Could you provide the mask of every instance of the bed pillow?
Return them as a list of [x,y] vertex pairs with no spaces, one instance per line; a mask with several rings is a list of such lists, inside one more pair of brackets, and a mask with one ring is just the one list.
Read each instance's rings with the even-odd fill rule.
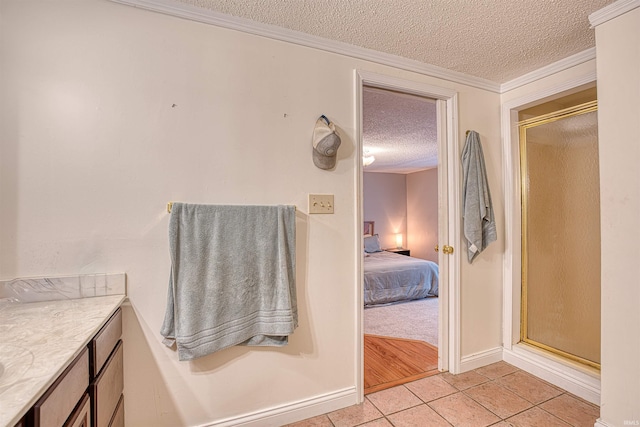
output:
[[376,233],[375,235],[367,237],[364,238],[364,251],[368,253],[370,253],[381,252],[382,250],[380,247],[379,237]]

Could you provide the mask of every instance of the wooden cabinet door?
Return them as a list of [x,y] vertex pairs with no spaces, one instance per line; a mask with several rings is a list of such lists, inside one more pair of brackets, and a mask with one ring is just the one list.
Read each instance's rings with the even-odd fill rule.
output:
[[90,424],[91,416],[91,408],[90,401],[88,393],[85,393],[84,397],[74,413],[65,424],[64,427],[91,427],[91,422]]

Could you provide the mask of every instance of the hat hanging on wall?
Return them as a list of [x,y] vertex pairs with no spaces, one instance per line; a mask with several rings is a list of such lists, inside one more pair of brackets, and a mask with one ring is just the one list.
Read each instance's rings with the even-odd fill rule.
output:
[[341,140],[335,129],[334,125],[325,115],[321,115],[316,122],[313,134],[313,161],[316,166],[321,169],[328,170],[334,168],[336,164],[337,151],[341,143]]

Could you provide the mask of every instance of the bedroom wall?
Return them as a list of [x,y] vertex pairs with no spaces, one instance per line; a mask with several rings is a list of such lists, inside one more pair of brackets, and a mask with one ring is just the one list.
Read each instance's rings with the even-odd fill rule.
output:
[[[473,127],[491,142],[484,147],[493,193],[500,195],[499,94],[382,65],[100,0],[5,0],[0,3],[0,201],[0,277],[6,279],[26,276],[126,271],[130,303],[124,310],[126,423],[132,426],[179,426],[211,424],[250,415],[259,417],[273,410],[287,411],[319,402],[306,413],[355,402],[357,328],[356,319],[362,307],[356,307],[358,228],[357,162],[354,137],[354,68],[450,88],[459,91],[459,131]],[[166,202],[171,201],[244,204],[297,204],[297,278],[300,324],[287,347],[279,349],[235,347],[189,363],[178,362],[175,353],[161,344],[159,330],[164,314],[169,270]],[[500,299],[502,235],[473,266],[461,264],[462,354],[468,356],[500,345]],[[324,112],[337,124],[342,140],[335,171],[315,169],[311,159],[311,134],[316,118]],[[307,193],[334,193],[336,214],[308,216]],[[502,205],[498,196],[494,200],[499,227],[502,220]]]
[[637,265],[640,258],[638,218],[640,214],[640,175],[638,171],[640,160],[640,145],[638,141],[640,133],[640,102],[640,7],[596,27],[599,145],[600,155],[602,271],[602,366],[600,426],[640,425],[640,364],[637,359],[640,352],[640,317],[638,311],[640,299],[640,270]]
[[363,210],[364,220],[375,221],[375,232],[379,237],[382,248],[396,248],[396,233],[403,233],[403,247],[407,247],[407,194],[406,175],[390,173],[365,173],[363,179]]
[[434,249],[438,242],[438,168],[407,174],[406,178],[407,184],[407,226],[408,234],[406,247],[411,250],[411,256],[428,260],[438,263],[438,255]]

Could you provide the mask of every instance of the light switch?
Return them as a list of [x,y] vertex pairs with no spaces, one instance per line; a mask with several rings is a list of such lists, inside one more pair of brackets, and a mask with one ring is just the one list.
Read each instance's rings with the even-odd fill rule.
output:
[[334,194],[309,194],[309,205],[308,209],[310,214],[334,214]]

